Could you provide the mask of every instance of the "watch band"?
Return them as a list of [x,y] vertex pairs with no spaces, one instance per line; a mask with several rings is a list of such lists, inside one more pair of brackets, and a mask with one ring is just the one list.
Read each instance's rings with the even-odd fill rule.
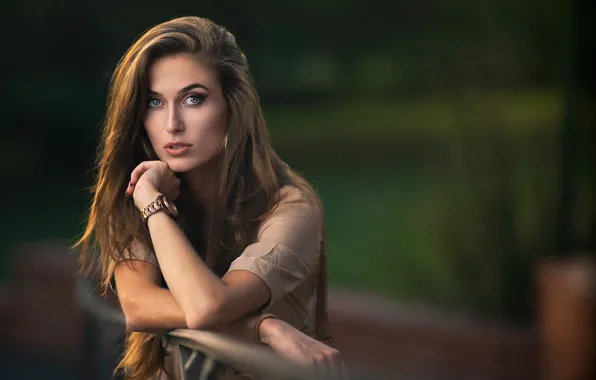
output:
[[157,198],[143,209],[141,213],[141,218],[144,226],[147,228],[147,222],[149,217],[154,214],[160,211],[165,211],[170,217],[175,218],[177,217],[177,211],[174,205],[171,204],[164,195],[160,194]]

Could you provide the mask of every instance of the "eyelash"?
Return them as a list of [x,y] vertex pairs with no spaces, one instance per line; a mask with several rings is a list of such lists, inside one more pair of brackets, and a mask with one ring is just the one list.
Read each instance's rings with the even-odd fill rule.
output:
[[[196,93],[192,93],[187,96],[184,100],[185,103],[189,98],[194,97],[198,98],[199,99],[197,103],[192,103],[188,105],[199,105],[203,103],[207,97],[208,96]],[[155,106],[152,106],[151,103],[156,100],[160,102],[160,106],[162,102],[163,103],[160,99],[156,98],[150,98],[149,101],[149,108],[155,108],[159,107],[159,105]]]
[[160,105],[156,106],[152,106],[152,102],[156,101],[156,100],[160,102],[161,102],[161,100],[156,98],[150,98],[148,103],[148,107],[151,108],[156,108]]
[[192,97],[195,97],[199,99],[198,103],[191,104],[194,105],[198,105],[203,103],[207,97],[207,96],[201,94],[195,93],[190,93],[185,99],[185,101]]

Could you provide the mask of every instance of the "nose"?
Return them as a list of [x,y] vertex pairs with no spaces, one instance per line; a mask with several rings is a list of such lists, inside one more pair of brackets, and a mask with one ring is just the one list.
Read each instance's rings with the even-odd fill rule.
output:
[[169,108],[168,117],[166,124],[166,131],[173,134],[181,131],[184,129],[184,125],[178,111],[177,107],[173,106]]

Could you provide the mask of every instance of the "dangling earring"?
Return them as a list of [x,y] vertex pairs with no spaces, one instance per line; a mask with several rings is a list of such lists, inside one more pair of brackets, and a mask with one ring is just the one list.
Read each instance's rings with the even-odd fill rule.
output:
[[228,136],[227,133],[224,139],[224,145],[223,143],[224,150],[227,149],[227,144]]

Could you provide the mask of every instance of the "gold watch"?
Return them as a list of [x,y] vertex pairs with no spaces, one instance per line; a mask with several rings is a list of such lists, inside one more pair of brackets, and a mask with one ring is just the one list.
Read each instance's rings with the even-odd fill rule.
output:
[[175,219],[178,215],[178,211],[174,203],[167,200],[167,199],[164,195],[160,194],[157,198],[143,209],[141,213],[141,218],[144,225],[147,229],[147,221],[150,216],[157,212],[162,211],[166,212],[169,216]]

